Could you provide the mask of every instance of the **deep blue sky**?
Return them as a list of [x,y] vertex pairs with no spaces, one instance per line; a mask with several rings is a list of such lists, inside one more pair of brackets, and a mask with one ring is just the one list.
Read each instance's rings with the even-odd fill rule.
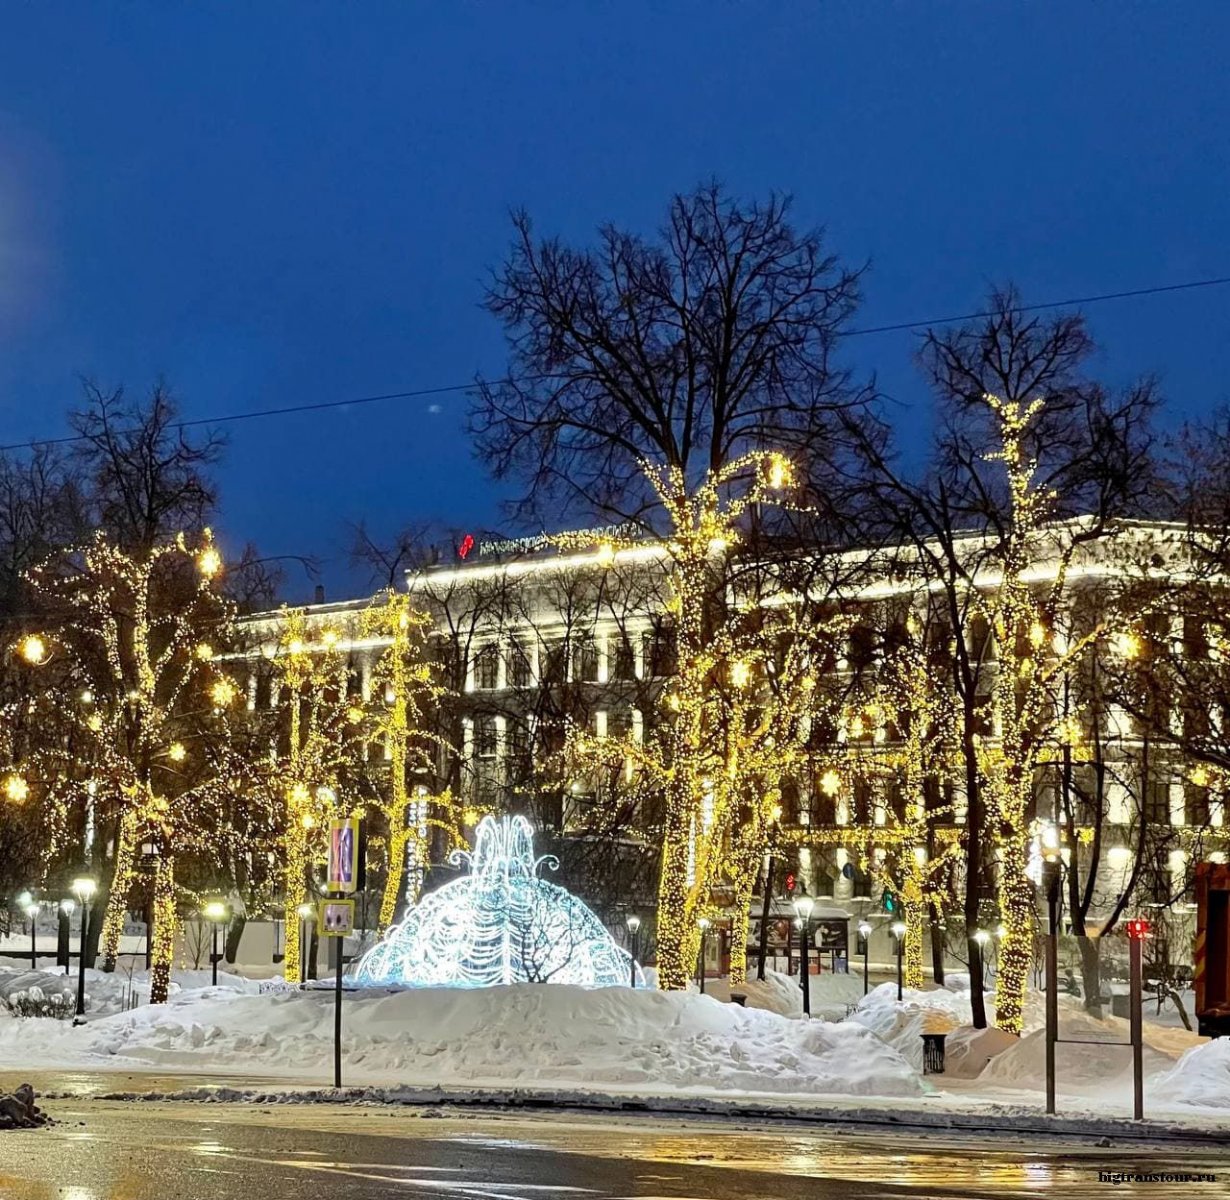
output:
[[[484,272],[507,246],[509,207],[527,206],[541,229],[582,239],[603,219],[652,230],[669,195],[715,173],[741,194],[792,191],[800,223],[827,223],[835,250],[872,266],[860,325],[933,317],[977,307],[989,281],[1015,279],[1031,301],[1229,274],[1230,5],[1223,0],[1102,4],[1044,2],[728,4],[270,3],[236,5],[34,4],[7,7],[0,45],[0,428],[5,442],[59,434],[80,373],[140,390],[165,373],[190,417],[456,383],[502,368],[501,334],[478,306]],[[233,542],[253,538],[268,552],[322,555],[332,594],[347,584],[345,522],[365,516],[381,530],[430,515],[460,526],[494,522],[498,495],[463,439],[459,400],[403,402],[232,426],[224,483],[225,534]],[[1194,415],[1230,398],[1230,288],[1090,307],[1110,381],[1155,369],[1180,411]],[[852,340],[847,355],[900,402],[906,435],[926,404],[911,362],[910,334]]]

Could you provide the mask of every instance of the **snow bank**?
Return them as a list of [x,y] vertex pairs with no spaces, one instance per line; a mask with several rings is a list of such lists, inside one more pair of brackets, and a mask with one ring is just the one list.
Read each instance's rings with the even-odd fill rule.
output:
[[1018,1037],[992,1026],[980,1029],[967,1025],[960,1025],[948,1032],[945,1043],[945,1074],[957,1078],[971,1079],[979,1076],[994,1057],[1017,1045]]
[[886,983],[878,986],[861,999],[848,1021],[866,1028],[895,1050],[918,1071],[922,1070],[923,1049],[922,1036],[923,1032],[946,1032],[971,1022],[969,994],[954,993],[944,988],[924,989],[903,989],[902,1001],[896,999],[896,983]]
[[[1060,1091],[1127,1090],[1130,1094],[1132,1063],[1129,1022],[1120,1018],[1097,1019],[1085,1013],[1068,1010],[1060,1015],[1059,1038],[1080,1041],[1062,1041],[1057,1048],[1057,1081]],[[1043,1088],[1045,1084],[1045,1030],[1037,1027],[992,1059],[979,1077],[984,1083],[1015,1087]],[[1146,1078],[1168,1070],[1185,1050],[1201,1041],[1195,1034],[1146,1023],[1143,1027],[1143,1062]]]
[[1165,1104],[1230,1109],[1230,1039],[1222,1038],[1189,1048],[1174,1066],[1154,1082],[1146,1094],[1149,1099],[1156,1099]]
[[[862,976],[838,973],[824,972],[810,977],[809,984],[811,1016],[833,1021],[844,1020],[850,1006],[860,1002],[863,996]],[[798,977],[767,969],[764,981],[752,979],[741,985],[735,985],[731,990],[745,994],[747,1007],[762,1009],[788,1016],[801,1017],[803,1012],[802,991]]]
[[[85,974],[86,1009],[89,1016],[109,1015],[148,1001],[150,981],[148,972],[144,970],[105,972],[88,967]],[[6,1011],[2,1004],[11,994],[39,987],[45,995],[59,994],[70,997],[75,1007],[77,983],[76,967],[65,976],[63,969],[34,971],[14,960],[0,960],[0,1011]],[[169,991],[173,995],[183,991],[194,991],[211,986],[211,970],[180,970],[173,973]],[[255,994],[263,988],[260,982],[219,971],[219,985],[237,991]]]
[[[344,1015],[346,1070],[349,1081],[408,1085],[565,1086],[627,1091],[915,1097],[925,1091],[917,1073],[898,1054],[858,1025],[794,1020],[697,995],[617,988],[589,990],[561,985],[518,985],[484,989],[425,989],[347,994]],[[332,995],[326,990],[247,995],[222,987],[178,994],[166,1005],[145,1007],[98,1019],[76,1029],[61,1022],[29,1020],[0,1023],[0,1058],[13,1065],[117,1065],[206,1070],[244,1070],[259,1076],[318,1077],[328,1074],[332,1050]]]

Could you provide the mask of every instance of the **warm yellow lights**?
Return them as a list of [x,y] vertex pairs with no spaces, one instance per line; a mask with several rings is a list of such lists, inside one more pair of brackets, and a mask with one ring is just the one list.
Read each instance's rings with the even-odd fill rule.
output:
[[480,812],[475,808],[467,805],[462,812],[463,821],[466,826],[473,826],[477,825],[480,819]]
[[289,797],[291,804],[297,807],[310,803],[311,797],[311,792],[307,785],[301,782],[297,782],[290,788]]
[[104,726],[104,718],[100,713],[94,712],[87,719],[87,727],[93,732],[99,732],[103,730]]
[[197,554],[197,564],[201,575],[208,579],[212,578],[220,572],[223,564],[221,554],[214,545],[208,544]]
[[736,688],[741,689],[747,687],[751,679],[751,669],[748,663],[740,659],[731,664],[730,671],[731,684]]
[[223,677],[214,682],[210,689],[210,697],[215,706],[220,709],[226,708],[234,702],[238,694],[236,686],[228,677]]
[[305,646],[302,640],[298,638],[293,638],[288,643],[287,648],[290,654],[298,656],[304,653]]
[[1112,648],[1119,657],[1130,660],[1139,657],[1142,651],[1142,642],[1138,635],[1128,630],[1115,632],[1111,639]]
[[228,905],[220,900],[211,900],[203,906],[202,913],[206,920],[212,923],[220,924],[228,921],[230,913]]
[[176,741],[169,746],[167,752],[169,758],[175,762],[183,762],[186,758],[187,752],[183,743]]
[[18,804],[23,803],[29,796],[29,786],[24,778],[16,774],[10,774],[4,778],[3,786],[4,794],[9,801]]
[[820,780],[820,787],[823,793],[831,797],[837,795],[841,787],[841,778],[839,774],[836,770],[830,768],[824,772]]
[[315,816],[310,812],[304,812],[300,818],[300,824],[303,829],[310,830],[316,826],[317,822]]
[[765,480],[768,487],[773,490],[781,490],[789,486],[793,479],[793,471],[789,460],[780,454],[773,454],[769,458],[765,475]]
[[214,649],[208,642],[201,642],[196,646],[195,651],[196,657],[203,662],[208,662],[212,660],[214,656]]
[[1048,638],[1048,631],[1045,625],[1038,621],[1034,621],[1030,626],[1029,637],[1032,646],[1036,649],[1041,648],[1046,642]]
[[48,652],[46,643],[42,637],[36,634],[29,634],[21,640],[18,647],[20,655],[29,663],[33,665],[41,665],[47,658]]
[[1211,776],[1207,768],[1202,764],[1196,764],[1190,771],[1188,777],[1191,783],[1198,787],[1208,787],[1211,780]]
[[612,566],[615,560],[615,547],[609,542],[604,542],[599,544],[595,555],[595,559],[598,565],[605,568]]
[[775,803],[770,807],[769,814],[769,820],[775,824],[781,821],[783,814],[783,806],[779,803]]
[[324,646],[328,649],[332,649],[337,646],[340,640],[340,635],[337,630],[330,628],[324,631],[322,635],[322,641]]
[[349,723],[355,725],[362,723],[364,716],[364,710],[360,707],[356,705],[352,705],[347,710],[346,716]]

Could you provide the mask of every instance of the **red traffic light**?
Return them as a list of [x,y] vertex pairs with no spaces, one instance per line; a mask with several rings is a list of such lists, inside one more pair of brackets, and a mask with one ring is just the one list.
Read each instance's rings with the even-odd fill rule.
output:
[[786,875],[785,884],[787,892],[793,892],[796,885],[796,879],[795,874],[792,872]]
[[1127,921],[1125,925],[1125,929],[1128,937],[1135,940],[1140,940],[1145,938],[1149,935],[1151,928],[1150,922],[1142,918],[1135,918]]

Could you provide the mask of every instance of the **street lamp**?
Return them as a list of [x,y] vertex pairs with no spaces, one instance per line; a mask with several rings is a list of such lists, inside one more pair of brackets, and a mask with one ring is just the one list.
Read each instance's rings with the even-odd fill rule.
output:
[[218,939],[219,927],[229,919],[229,906],[221,900],[214,900],[207,903],[203,909],[203,914],[212,926],[211,939],[211,951],[212,985],[217,987],[218,979]]
[[25,893],[28,899],[24,906],[24,910],[29,920],[30,926],[30,934],[31,970],[37,970],[36,920],[40,909],[39,903],[29,898],[29,893]]
[[907,929],[906,923],[898,920],[890,926],[896,940],[897,978],[897,998],[899,1002],[903,999],[903,959],[904,939]]
[[316,917],[316,907],[310,903],[304,903],[297,906],[296,913],[300,923],[300,931],[301,963],[303,967],[300,979],[315,978],[312,968],[312,957],[309,952],[311,948],[311,931],[308,923],[314,921]]
[[872,927],[867,921],[861,921],[858,926],[858,934],[862,941],[862,947],[864,962],[864,995],[868,994],[869,986],[869,939],[872,932]]
[[626,923],[629,934],[630,968],[630,986],[635,989],[636,983],[636,954],[639,947],[638,936],[641,920],[636,914],[628,914]]
[[973,938],[978,948],[978,968],[979,990],[985,992],[985,956],[986,948],[991,939],[991,935],[986,929],[977,929],[974,933]]
[[95,893],[97,886],[94,880],[88,877],[81,877],[74,880],[71,886],[73,892],[80,904],[82,910],[80,928],[79,962],[76,1015],[79,1019],[85,1015],[85,983],[86,945],[87,941],[91,900]]
[[697,920],[700,931],[700,947],[698,967],[699,987],[701,994],[705,994],[705,957],[707,936],[711,923],[708,917],[701,917]]
[[810,918],[814,908],[814,900],[806,895],[801,895],[793,900],[793,906],[800,923],[801,957],[801,974],[803,997],[803,1011],[805,1016],[810,1016],[810,1001],[808,944],[810,933]]
[[63,965],[64,969],[64,976],[68,976],[70,969],[70,962],[69,941],[71,934],[71,918],[76,906],[74,901],[70,898],[65,898],[59,902],[57,918],[57,966]]

